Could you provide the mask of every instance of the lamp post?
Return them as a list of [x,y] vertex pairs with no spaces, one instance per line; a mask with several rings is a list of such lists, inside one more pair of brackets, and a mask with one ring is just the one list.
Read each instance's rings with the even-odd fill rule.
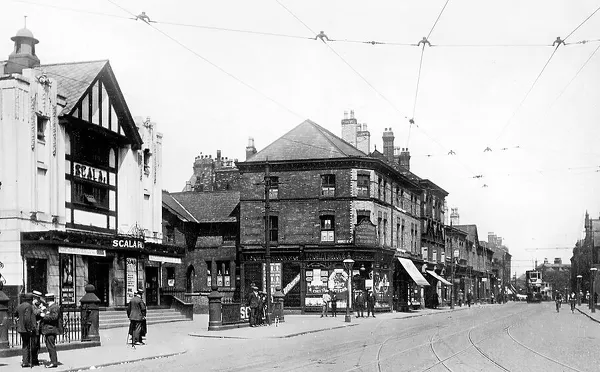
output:
[[590,297],[588,300],[591,306],[591,312],[595,314],[595,298],[594,294],[595,292],[594,285],[595,277],[597,269],[596,267],[593,267],[589,270],[591,270],[591,286]]
[[346,309],[345,322],[351,322],[350,311],[350,307],[351,285],[351,276],[352,268],[354,264],[355,261],[349,257],[342,262],[347,270],[348,274],[347,283],[347,294]]
[[577,274],[577,305],[580,306],[581,304],[581,298],[580,294],[581,290],[580,291],[581,286],[581,282],[582,276],[580,273],[578,276]]

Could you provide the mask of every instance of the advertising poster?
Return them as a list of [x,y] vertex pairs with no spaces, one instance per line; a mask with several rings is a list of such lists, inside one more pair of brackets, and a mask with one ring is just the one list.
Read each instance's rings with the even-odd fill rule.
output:
[[[282,263],[271,263],[271,270],[270,275],[271,283],[271,294],[275,293],[277,287],[282,287]],[[266,293],[266,264],[262,264],[263,274],[263,280],[262,284],[263,288],[262,288]]]
[[74,255],[60,255],[61,265],[61,303],[64,305],[74,305],[76,301],[75,302],[74,279]]
[[126,280],[127,287],[126,296],[126,301],[127,303],[133,298],[135,293],[137,290],[137,279],[138,281],[137,272],[137,258],[126,258],[126,271],[127,275]]

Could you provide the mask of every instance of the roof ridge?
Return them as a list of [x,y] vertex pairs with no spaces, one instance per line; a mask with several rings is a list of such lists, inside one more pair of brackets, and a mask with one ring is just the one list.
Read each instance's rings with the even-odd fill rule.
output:
[[187,213],[194,219],[194,222],[199,223],[199,222],[193,214],[189,212],[189,210],[182,205],[172,194],[169,194],[174,201]]
[[[341,141],[345,144],[352,147],[354,149],[368,156],[368,154],[362,151],[348,142],[343,139],[332,132],[316,123],[309,120],[311,124],[315,125],[320,132],[325,133],[336,138],[336,139]],[[346,156],[351,156],[345,152],[335,144],[331,140],[330,138],[327,138],[328,141],[337,148],[340,152]]]
[[97,60],[84,61],[70,62],[53,63],[49,64],[42,64],[39,66],[37,67],[46,67],[55,66],[66,65],[81,64],[88,63],[105,62],[109,62],[109,59],[101,59]]
[[328,131],[324,128],[317,124],[311,121],[309,121],[311,125],[313,125],[325,138],[329,143],[333,146],[342,154],[347,157],[348,156],[350,156],[344,151],[336,144],[335,144],[327,134],[331,135],[332,133]]

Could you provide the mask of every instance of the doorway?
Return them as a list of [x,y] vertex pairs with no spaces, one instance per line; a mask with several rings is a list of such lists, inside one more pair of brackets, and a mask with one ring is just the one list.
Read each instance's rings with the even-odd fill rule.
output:
[[40,292],[43,294],[47,293],[47,259],[27,258],[27,291],[31,293],[35,290]]
[[100,300],[99,306],[109,307],[109,272],[110,264],[107,262],[98,261],[95,259],[89,259],[88,264],[88,283],[94,285],[95,289],[95,293]]
[[158,291],[159,287],[158,276],[158,267],[145,267],[146,281],[146,297],[147,305],[155,306],[158,305]]

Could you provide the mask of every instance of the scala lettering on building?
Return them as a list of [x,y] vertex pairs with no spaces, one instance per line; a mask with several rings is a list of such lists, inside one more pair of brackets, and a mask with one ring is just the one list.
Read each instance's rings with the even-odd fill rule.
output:
[[144,249],[144,241],[128,238],[116,238],[118,239],[113,239],[112,243],[112,247],[115,248],[119,248],[140,249]]
[[73,175],[76,177],[96,182],[104,184],[108,184],[108,176],[106,171],[102,170],[89,166],[84,165],[74,162],[73,165]]

